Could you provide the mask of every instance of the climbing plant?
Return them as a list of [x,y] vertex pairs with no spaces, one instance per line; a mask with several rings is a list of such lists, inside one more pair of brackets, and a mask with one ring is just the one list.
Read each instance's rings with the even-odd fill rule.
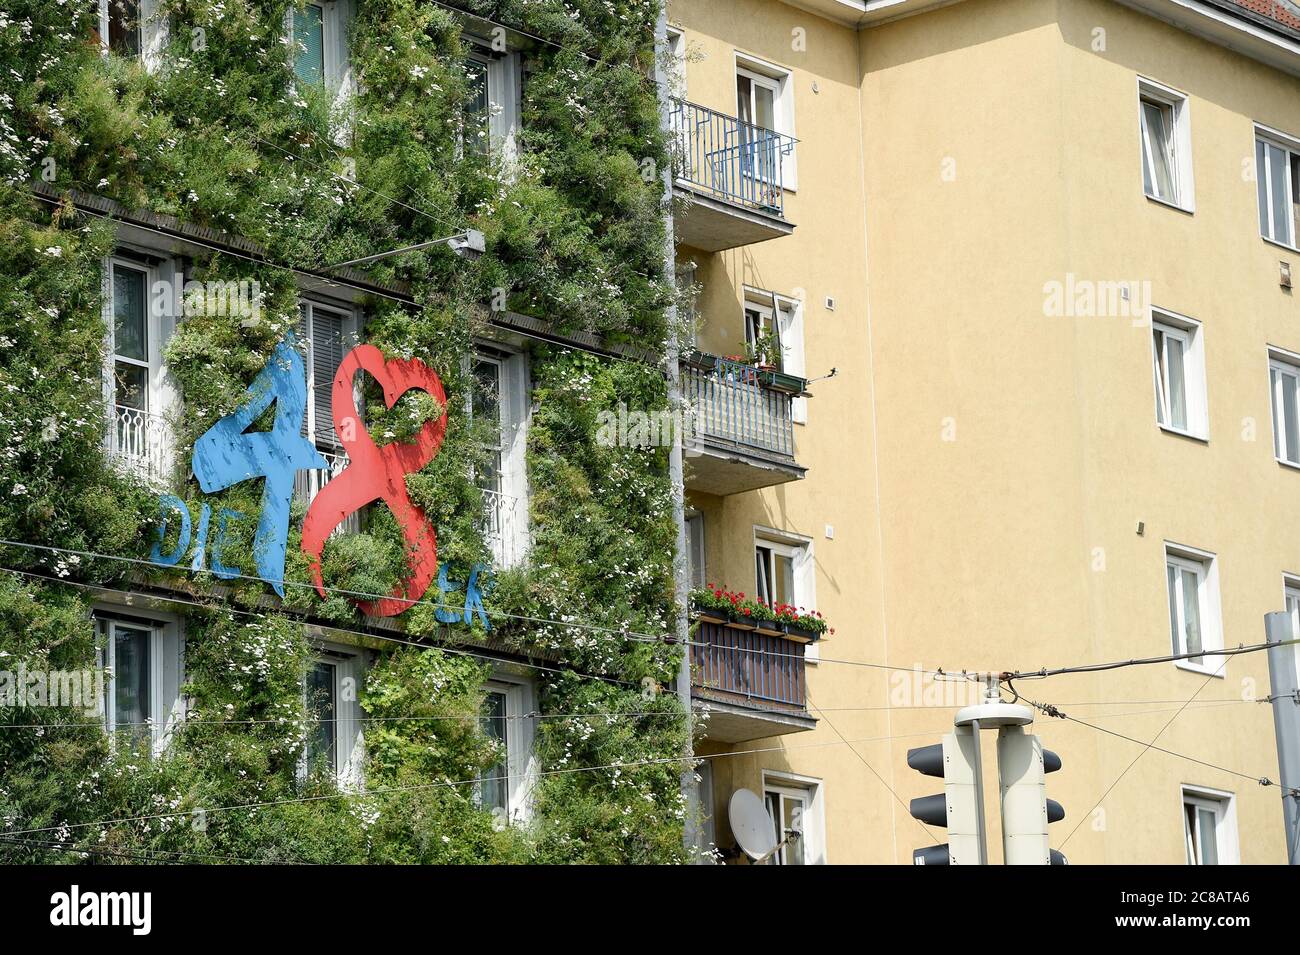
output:
[[[430,598],[396,618],[404,640],[362,639],[373,658],[358,700],[367,719],[364,794],[302,767],[311,726],[301,684],[312,650],[303,619],[359,632],[364,624],[349,594],[387,594],[406,572],[401,532],[385,506],[368,508],[359,530],[330,537],[323,554],[321,598],[299,545],[303,503],[292,505],[283,601],[254,576],[253,521],[233,521],[221,560],[247,576],[219,582],[210,571],[150,565],[152,547],[171,548],[176,521],[164,526],[156,489],[115,467],[106,452],[104,264],[119,238],[112,209],[157,214],[256,243],[260,261],[214,251],[194,255],[189,274],[198,281],[254,281],[260,292],[256,321],[188,307],[166,345],[165,365],[182,400],[172,415],[176,467],[166,482],[198,521],[202,505],[257,515],[262,481],[204,495],[188,468],[195,439],[236,407],[275,347],[298,324],[298,270],[313,270],[473,228],[485,233],[485,253],[464,258],[441,246],[376,261],[369,277],[408,289],[411,302],[368,296],[362,338],[391,358],[417,358],[438,372],[449,396],[445,406],[413,391],[389,408],[372,382],[363,385],[363,418],[377,445],[406,440],[444,413],[447,433],[438,455],[406,480],[408,494],[437,528],[439,560],[461,568],[489,560],[474,469],[481,466],[486,426],[469,412],[469,355],[497,309],[539,318],[561,336],[581,333],[661,352],[671,288],[662,280],[664,148],[651,66],[658,0],[462,0],[461,10],[511,26],[525,64],[518,153],[510,158],[464,150],[466,20],[433,0],[357,0],[347,40],[356,93],[345,101],[294,78],[285,26],[294,0],[159,0],[168,39],[155,65],[100,51],[94,5],[65,0],[8,0],[0,12],[0,510],[0,590],[0,671],[97,668],[102,648],[90,611],[103,592],[148,586],[182,592],[187,716],[158,755],[130,737],[106,738],[96,713],[1,700],[0,754],[0,858],[5,861],[636,862],[682,860],[681,754],[685,721],[668,685],[678,668],[671,563],[676,537],[664,449],[604,447],[596,440],[598,412],[625,404],[651,410],[668,406],[663,376],[654,365],[602,357],[559,343],[531,347],[532,413],[527,445],[531,547],[523,564],[498,571],[484,599],[493,637],[525,660],[539,661],[532,819],[506,827],[478,805],[474,780],[502,757],[478,719],[490,666],[473,654],[484,624],[443,625]],[[77,210],[75,197],[109,200],[100,216]]]

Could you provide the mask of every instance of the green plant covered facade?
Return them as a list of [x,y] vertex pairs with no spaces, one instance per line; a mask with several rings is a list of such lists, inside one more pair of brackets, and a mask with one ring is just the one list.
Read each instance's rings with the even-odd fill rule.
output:
[[[594,440],[601,409],[668,407],[662,364],[617,354],[663,355],[671,287],[664,280],[663,144],[652,64],[657,0],[459,0],[463,14],[427,0],[355,0],[343,25],[351,95],[295,77],[294,0],[158,0],[151,12],[166,28],[151,60],[103,51],[93,2],[6,0],[0,12],[0,541],[0,580],[0,671],[80,671],[103,664],[106,636],[101,612],[168,613],[183,636],[182,714],[159,747],[132,733],[104,733],[102,715],[67,707],[0,704],[0,861],[468,862],[658,862],[683,860],[682,752],[687,723],[671,685],[680,664],[672,564],[676,534],[666,448],[606,447]],[[445,407],[415,391],[388,408],[372,380],[360,385],[366,429],[378,445],[405,440],[445,411],[447,435],[436,457],[405,480],[408,495],[436,527],[438,560],[462,580],[470,566],[495,563],[482,518],[493,423],[474,412],[474,354],[483,340],[508,341],[526,365],[527,553],[493,572],[484,600],[491,627],[437,620],[438,590],[387,623],[362,616],[355,595],[388,594],[406,573],[401,531],[382,502],[324,546],[324,599],[312,587],[299,536],[306,501],[293,498],[283,601],[253,572],[252,520],[231,522],[221,561],[246,575],[221,582],[209,571],[151,565],[150,550],[177,542],[160,518],[159,491],[181,497],[197,526],[204,505],[258,515],[261,480],[205,495],[188,469],[194,440],[237,405],[278,342],[299,325],[306,275],[337,284],[361,316],[358,338],[393,358],[417,358],[438,373],[449,397]],[[119,211],[189,228],[184,276],[200,282],[256,282],[259,312],[251,322],[200,307],[175,318],[162,357],[177,400],[167,411],[172,448],[162,480],[149,483],[112,461],[111,302],[104,270],[124,243]],[[362,782],[303,767],[318,718],[304,702],[304,675],[323,642],[360,647],[367,662],[357,692],[365,739]],[[504,825],[483,806],[481,778],[505,757],[481,716],[489,683],[504,660],[531,682],[533,731],[528,818]],[[520,65],[516,145],[509,157],[468,141],[469,37],[506,43]],[[475,258],[438,245],[364,265],[370,293],[325,270],[335,264],[440,238],[467,227],[484,233],[486,251]],[[501,332],[505,314],[536,321],[547,339]]]

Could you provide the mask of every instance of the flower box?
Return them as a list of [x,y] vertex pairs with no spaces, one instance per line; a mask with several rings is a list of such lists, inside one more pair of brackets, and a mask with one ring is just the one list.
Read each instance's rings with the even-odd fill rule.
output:
[[821,636],[819,632],[803,627],[793,623],[785,623],[785,633],[788,638],[800,642],[807,643],[819,640]]
[[749,631],[757,629],[758,621],[747,615],[739,611],[733,611],[730,615],[730,619],[729,626],[735,629]]
[[773,620],[755,620],[754,622],[758,633],[771,636],[781,636],[785,634],[785,630],[783,626],[780,622]]
[[690,614],[699,620],[720,625],[728,623],[729,615],[727,611],[703,605],[698,601],[692,601]]

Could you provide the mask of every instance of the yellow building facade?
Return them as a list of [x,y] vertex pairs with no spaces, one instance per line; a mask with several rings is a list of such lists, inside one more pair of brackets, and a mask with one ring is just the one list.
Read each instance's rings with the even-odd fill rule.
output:
[[[781,830],[800,830],[779,856],[786,863],[911,863],[913,850],[947,839],[909,816],[908,800],[942,789],[907,766],[907,750],[937,741],[977,690],[969,681],[938,682],[920,671],[1034,671],[1261,643],[1264,613],[1289,607],[1288,583],[1300,570],[1300,477],[1293,368],[1300,367],[1300,310],[1288,278],[1300,262],[1300,22],[1285,3],[1176,3],[1159,0],[966,0],[954,3],[740,0],[672,0],[670,45],[677,65],[677,271],[698,349],[684,366],[684,393],[702,424],[688,446],[686,484],[693,582],[817,609],[835,630],[816,644],[759,644],[726,626],[702,625],[693,656],[705,838],[736,859],[726,805],[740,787],[760,794]],[[1050,839],[1074,863],[1284,862],[1284,841],[1278,779],[1266,655],[1253,652],[1014,682],[1023,698],[1056,706],[1072,720],[1039,715],[1031,729],[1064,761],[1046,789],[1067,811]],[[993,738],[983,734],[991,861],[1001,860]],[[794,667],[794,687],[756,669],[773,660]],[[756,376],[731,355],[777,367]]]

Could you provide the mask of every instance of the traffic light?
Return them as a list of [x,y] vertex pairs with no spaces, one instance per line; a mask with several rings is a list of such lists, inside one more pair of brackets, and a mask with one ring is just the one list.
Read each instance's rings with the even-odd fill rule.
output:
[[1045,774],[1061,769],[1061,760],[1055,753],[1044,749],[1038,737],[1025,732],[1022,726],[1012,725],[999,728],[997,744],[1002,815],[1004,862],[1008,865],[1029,865],[1068,864],[1065,856],[1049,847],[1048,825],[1064,818],[1065,812],[1060,803],[1046,797]]
[[944,779],[944,793],[914,798],[909,805],[910,814],[927,825],[944,827],[948,833],[949,843],[914,850],[913,859],[915,865],[984,865],[983,807],[978,734],[969,726],[958,726],[953,732],[945,735],[942,743],[908,750],[907,765],[925,775]]

